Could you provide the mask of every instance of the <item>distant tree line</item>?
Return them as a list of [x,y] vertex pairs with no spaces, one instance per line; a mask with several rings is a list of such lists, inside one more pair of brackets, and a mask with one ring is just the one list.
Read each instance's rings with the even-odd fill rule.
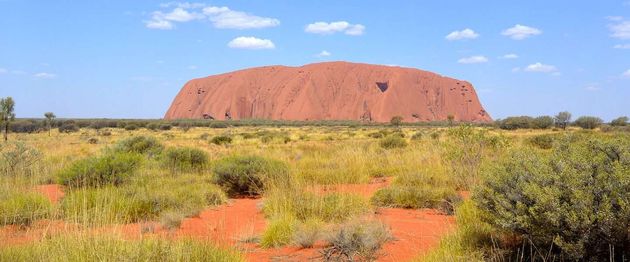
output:
[[[556,116],[541,116],[537,117],[523,116],[518,116],[508,117],[504,119],[497,119],[494,124],[501,129],[507,130],[526,129],[547,129],[552,128],[565,129],[570,126],[576,126],[585,129],[593,129],[605,126],[605,122],[601,118],[593,116],[582,116],[572,121],[572,116],[570,112],[559,112]],[[605,127],[625,127],[629,126],[628,121],[628,117],[623,116],[615,119],[608,123]]]

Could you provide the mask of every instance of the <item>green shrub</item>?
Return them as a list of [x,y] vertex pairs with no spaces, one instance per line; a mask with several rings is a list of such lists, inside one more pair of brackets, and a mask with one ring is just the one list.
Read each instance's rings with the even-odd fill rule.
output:
[[167,262],[190,261],[210,261],[233,262],[241,262],[245,259],[234,250],[219,248],[205,241],[187,240],[169,240],[162,238],[143,238],[133,241],[123,239],[117,236],[94,234],[89,235],[73,234],[66,234],[49,238],[23,245],[16,245],[4,247],[0,247],[0,261],[14,261],[18,262],[37,261],[68,261],[72,262],[87,261],[163,261]]
[[547,129],[553,126],[554,124],[554,118],[550,116],[539,116],[541,117],[534,118],[532,122],[532,126],[533,128],[542,129]]
[[331,245],[322,251],[324,261],[375,261],[380,255],[380,250],[384,244],[392,239],[391,231],[384,223],[376,221],[355,221],[340,226],[337,231],[332,233],[327,237],[327,242]]
[[551,149],[553,146],[555,139],[555,135],[544,134],[542,135],[538,135],[528,138],[527,141],[530,145],[543,149]]
[[42,154],[36,149],[21,142],[6,142],[0,149],[0,171],[2,175],[16,177],[33,175],[35,171],[35,167],[42,158]]
[[379,144],[382,148],[389,149],[399,148],[403,148],[407,146],[407,141],[403,138],[397,135],[390,135],[381,139],[380,143]]
[[293,234],[291,243],[302,248],[312,248],[317,241],[323,236],[321,232],[324,225],[322,221],[318,219],[312,218],[300,223],[296,223]]
[[159,130],[166,131],[170,130],[172,129],[172,125],[170,124],[160,124],[159,126]]
[[40,194],[32,192],[19,192],[8,189],[0,194],[0,225],[11,225],[9,224],[27,226],[34,221],[39,219],[48,218],[50,215],[52,210],[52,206],[49,200]]
[[280,161],[268,159],[257,156],[230,156],[218,161],[213,169],[216,179],[216,183],[223,187],[230,196],[245,195],[253,196],[261,194],[265,188],[265,183],[270,182],[275,182],[288,181],[288,166],[284,163]]
[[212,138],[210,142],[217,145],[227,145],[231,144],[233,140],[231,136],[227,135],[220,135]]
[[133,131],[138,129],[138,126],[134,124],[129,124],[125,125],[124,129],[128,131]]
[[292,238],[295,226],[295,220],[289,217],[284,217],[286,218],[273,219],[265,230],[261,238],[260,243],[262,247],[267,248],[278,247],[286,245],[291,243]]
[[621,116],[623,117],[619,117],[611,121],[610,125],[613,126],[627,126],[628,124],[629,118],[625,116]]
[[374,132],[369,134],[368,133],[368,137],[375,138],[375,139],[379,139],[384,137],[384,134],[381,132]]
[[456,204],[462,200],[455,190],[451,182],[445,179],[447,177],[416,174],[406,174],[398,177],[389,187],[378,190],[371,199],[372,203],[377,206],[403,208],[410,208],[414,209],[425,208],[433,208],[438,209],[448,214],[452,213]]
[[79,127],[74,123],[70,122],[66,122],[57,128],[60,133],[72,133],[77,132],[79,131]]
[[218,122],[213,122],[209,124],[210,129],[211,128],[220,129],[224,129],[229,127],[230,126],[226,123]]
[[177,148],[169,148],[165,150],[162,156],[163,161],[166,166],[174,170],[185,171],[201,170],[207,166],[208,162],[208,156],[206,152],[197,148],[183,147]]
[[424,134],[422,133],[424,132],[417,132],[413,134],[411,138],[411,140],[421,140]]
[[164,147],[156,138],[148,136],[134,136],[120,141],[115,145],[114,150],[116,152],[120,152],[135,153],[140,154],[147,155],[151,157],[156,156],[161,153]]
[[601,118],[589,116],[582,116],[575,120],[574,124],[584,129],[594,129],[600,126],[603,122]]
[[96,144],[98,143],[98,139],[94,137],[92,137],[87,140],[88,144]]
[[549,155],[525,150],[514,153],[484,173],[485,181],[473,196],[479,208],[487,213],[489,223],[503,231],[518,235],[527,244],[532,245],[532,249],[540,249],[568,260],[596,261],[600,258],[615,258],[629,257],[630,253],[627,248],[630,238],[627,232],[630,225],[630,139],[627,135],[613,140],[592,139],[564,140]]
[[146,128],[152,131],[156,131],[156,130],[160,129],[160,125],[157,123],[150,123],[146,125]]
[[508,117],[505,119],[501,120],[497,120],[497,125],[498,123],[499,128],[507,130],[525,129],[532,128],[533,126],[534,120],[532,117],[526,116],[518,116],[516,117]]
[[60,171],[57,176],[59,183],[71,187],[97,187],[107,185],[117,185],[121,184],[134,174],[141,164],[142,159],[139,155],[131,153],[113,153],[98,157],[92,157],[77,161],[72,164],[68,167]]

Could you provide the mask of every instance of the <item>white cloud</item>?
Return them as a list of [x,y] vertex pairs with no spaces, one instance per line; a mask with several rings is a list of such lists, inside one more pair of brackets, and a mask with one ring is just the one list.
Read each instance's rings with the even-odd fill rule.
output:
[[229,48],[244,49],[274,49],[275,47],[274,43],[270,40],[266,39],[262,39],[254,37],[237,37],[228,43]]
[[516,54],[507,54],[500,57],[502,59],[516,59],[520,57]]
[[52,73],[41,72],[41,73],[34,74],[33,76],[37,78],[44,79],[52,79],[57,77],[57,75]]
[[214,27],[222,29],[252,29],[278,26],[280,22],[278,19],[256,16],[244,12],[232,10],[227,7],[208,6],[200,3],[183,3],[172,2],[160,5],[163,8],[167,8],[176,7],[169,12],[157,11],[152,13],[151,20],[145,22],[146,28],[168,30],[176,28],[175,23],[182,23],[207,19],[211,21]]
[[524,71],[529,72],[551,73],[557,73],[558,69],[555,67],[556,66],[543,64],[539,62],[538,63],[532,64],[528,66],[524,69]]
[[625,19],[621,16],[607,16],[606,19],[610,21],[621,21]]
[[613,47],[616,49],[630,49],[630,44],[618,44]]
[[624,21],[619,21],[615,24],[609,25],[609,28],[611,32],[611,37],[621,39],[630,39],[630,21],[628,20],[622,20]]
[[227,7],[216,7],[212,6],[203,8],[203,13],[208,16],[216,28],[227,29],[254,29],[259,28],[274,27],[280,25],[280,20],[273,18],[261,17],[245,13],[245,12],[236,11],[232,10]]
[[304,31],[308,33],[320,34],[324,35],[337,33],[338,32],[342,32],[348,35],[358,36],[363,34],[365,30],[365,26],[358,24],[351,24],[345,21],[339,21],[335,22],[330,22],[332,23],[324,22],[317,22],[307,25]]
[[531,27],[518,24],[513,27],[507,29],[502,32],[502,35],[507,36],[515,40],[522,40],[532,36],[542,34],[542,31],[536,28]]
[[630,69],[626,71],[621,75],[624,77],[630,78]]
[[471,29],[467,28],[466,29],[459,31],[454,31],[447,35],[446,38],[447,40],[452,41],[458,40],[475,39],[479,37],[479,34],[478,34]]
[[325,50],[322,51],[315,56],[322,58],[320,57],[328,57],[332,55],[331,53]]
[[470,57],[462,58],[458,60],[458,63],[463,64],[470,64],[485,63],[489,61],[485,56],[472,56]]

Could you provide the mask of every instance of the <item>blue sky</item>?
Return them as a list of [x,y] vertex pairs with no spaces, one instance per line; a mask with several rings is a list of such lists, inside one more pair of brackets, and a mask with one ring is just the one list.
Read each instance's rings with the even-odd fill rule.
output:
[[575,115],[596,115],[608,120],[621,115],[630,115],[630,0],[574,1],[559,0],[501,1],[467,1],[463,0],[419,1],[327,0],[323,1],[255,0],[176,2],[139,0],[129,1],[94,0],[86,1],[0,0],[0,97],[14,96],[18,117],[41,117],[45,111],[53,111],[60,117],[101,118],[158,118],[162,116],[183,84],[189,79],[251,67],[275,64],[294,65],[337,60],[414,67],[469,81],[474,84],[482,103],[495,119],[513,115],[544,115],[566,110]]

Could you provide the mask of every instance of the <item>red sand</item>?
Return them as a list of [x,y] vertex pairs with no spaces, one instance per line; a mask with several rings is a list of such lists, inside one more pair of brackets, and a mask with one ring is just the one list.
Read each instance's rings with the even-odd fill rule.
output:
[[[190,237],[204,239],[227,246],[235,246],[243,251],[248,261],[302,261],[319,260],[322,245],[309,249],[302,249],[295,247],[287,247],[275,249],[262,249],[255,244],[241,242],[249,238],[259,237],[265,229],[266,223],[263,213],[258,209],[262,199],[232,199],[229,204],[205,210],[196,217],[184,219],[179,229],[172,231],[161,228],[157,222],[138,223],[122,225],[115,225],[101,228],[91,229],[90,233],[96,234],[109,233],[119,233],[130,239],[138,239],[143,236],[184,237]],[[382,208],[372,217],[388,224],[391,228],[394,240],[386,244],[383,250],[383,255],[378,261],[408,261],[427,253],[431,249],[439,245],[440,238],[455,228],[455,221],[454,217],[441,214],[434,210],[427,209],[417,210]],[[0,227],[0,246],[23,244],[42,239],[53,235],[74,232],[80,232],[81,226],[59,221],[41,220],[24,229],[14,226]],[[385,179],[362,185],[344,185],[324,188],[323,192],[354,192],[365,196],[369,196],[379,189],[388,185],[390,180]],[[58,201],[63,194],[60,187],[53,185],[37,187],[38,191],[42,192],[54,202]]]
[[36,186],[34,190],[42,194],[50,200],[53,204],[57,204],[64,195],[63,187],[60,185],[54,184],[51,184],[47,185],[42,185]]
[[305,65],[301,67],[271,66],[254,68],[191,80],[184,86],[176,97],[165,115],[164,119],[215,119],[219,120],[234,119],[315,120],[347,120],[387,122],[394,116],[402,116],[404,122],[418,122],[446,120],[448,115],[453,115],[455,121],[480,122],[488,122],[492,120],[480,103],[472,84],[467,82],[416,69],[409,68],[341,62],[328,62]]

